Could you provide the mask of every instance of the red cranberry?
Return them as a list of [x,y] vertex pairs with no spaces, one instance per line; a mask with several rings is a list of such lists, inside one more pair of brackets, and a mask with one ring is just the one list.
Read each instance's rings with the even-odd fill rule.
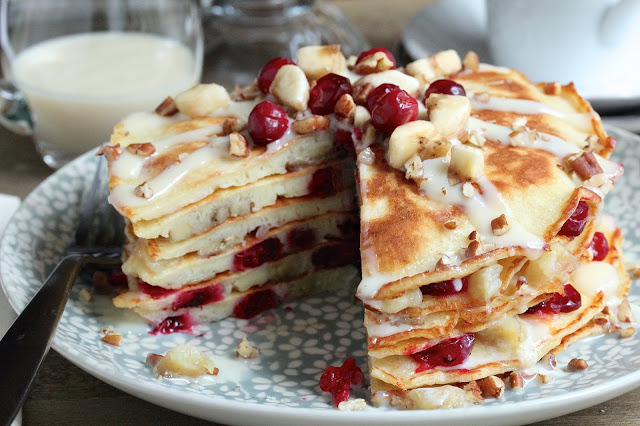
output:
[[126,288],[128,285],[128,279],[126,274],[119,268],[109,271],[108,276],[108,281],[113,287],[118,288]]
[[597,261],[601,261],[605,259],[609,251],[609,247],[608,242],[605,236],[602,232],[595,232],[594,236],[591,243],[590,247],[593,253],[593,260]]
[[177,332],[183,332],[192,333],[194,324],[189,315],[184,314],[184,315],[175,316],[166,318],[159,324],[150,331],[150,335],[151,334],[155,335],[159,333],[162,334],[169,334]]
[[178,295],[172,304],[172,310],[175,311],[182,308],[203,306],[204,305],[220,301],[224,298],[224,288],[223,284],[215,284],[215,285],[193,290],[183,292]]
[[448,297],[466,290],[468,286],[468,277],[464,277],[460,279],[453,279],[421,286],[420,289],[423,295],[427,295],[437,297]]
[[352,217],[350,217],[338,225],[338,227],[340,230],[343,238],[349,240],[357,238],[360,232],[360,222]]
[[356,64],[362,62],[365,58],[378,52],[383,52],[387,57],[393,64],[394,69],[397,65],[396,61],[393,55],[388,49],[380,47],[378,47],[362,52],[357,59]]
[[334,138],[336,146],[342,149],[348,153],[355,156],[355,149],[353,141],[351,132],[343,129],[336,129],[334,133]]
[[320,195],[327,196],[336,193],[340,188],[340,181],[337,172],[332,168],[329,167],[318,170],[313,174],[311,179],[308,184],[308,190],[310,195]]
[[330,73],[318,79],[315,86],[310,90],[308,106],[313,114],[320,115],[326,115],[334,112],[335,106],[341,96],[345,94],[351,94],[353,89],[349,79],[334,73]]
[[140,291],[154,299],[162,298],[172,294],[178,291],[174,289],[168,289],[161,287],[151,285],[147,283],[140,279],[138,279],[138,287]]
[[447,367],[462,364],[469,356],[473,348],[475,337],[474,333],[470,333],[458,337],[445,340],[437,344],[419,352],[410,355],[419,365],[415,371],[417,373],[437,367]]
[[248,121],[248,131],[253,140],[256,145],[265,146],[272,142],[281,138],[285,133],[289,126],[289,122],[287,114],[283,108],[276,104],[270,101],[262,101],[254,107],[249,116]]
[[353,132],[354,137],[355,135],[356,140],[361,141],[362,139],[362,131],[360,127],[354,127]]
[[244,270],[257,267],[267,262],[278,260],[281,257],[283,248],[281,241],[277,238],[268,238],[242,251],[235,254],[233,261],[233,270],[236,271],[245,271]]
[[435,81],[430,84],[425,93],[425,101],[432,94],[438,94],[455,95],[466,96],[466,92],[463,86],[459,84],[454,81],[446,79],[441,79]]
[[559,235],[562,235],[571,237],[575,237],[581,234],[585,227],[589,214],[589,207],[586,202],[580,201],[571,216],[563,225],[560,231],[559,230]]
[[336,407],[340,402],[345,401],[349,398],[351,386],[356,386],[362,383],[363,379],[362,371],[357,365],[355,359],[350,357],[340,367],[330,366],[322,373],[319,382],[320,390],[328,392],[333,396],[334,404]]
[[371,111],[372,123],[375,128],[388,134],[392,133],[394,129],[403,124],[416,120],[418,116],[418,104],[416,100],[405,91],[400,89],[389,92],[379,98]]
[[581,294],[570,284],[564,285],[564,294],[556,293],[550,298],[536,305],[529,308],[525,313],[528,314],[537,314],[541,315],[571,312],[581,307]]
[[290,250],[305,250],[309,249],[315,245],[316,239],[313,230],[309,229],[301,228],[303,229],[294,229],[290,231],[287,235],[287,244]]
[[367,107],[369,111],[372,111],[374,107],[383,96],[392,91],[401,90],[397,85],[389,83],[385,83],[378,86],[374,89],[370,93],[367,98]]
[[294,62],[288,58],[282,57],[278,57],[271,60],[264,65],[260,71],[257,82],[258,83],[258,87],[264,94],[269,93],[269,89],[278,71],[282,66],[287,65],[295,65],[295,62]]
[[279,305],[279,299],[276,293],[271,288],[246,295],[240,301],[236,303],[233,309],[233,317],[241,319],[250,319],[267,310],[275,308]]
[[331,268],[346,265],[352,263],[356,263],[359,259],[359,252],[357,247],[351,242],[346,242],[338,245],[325,246],[318,249],[312,254],[312,261],[313,265],[319,268]]

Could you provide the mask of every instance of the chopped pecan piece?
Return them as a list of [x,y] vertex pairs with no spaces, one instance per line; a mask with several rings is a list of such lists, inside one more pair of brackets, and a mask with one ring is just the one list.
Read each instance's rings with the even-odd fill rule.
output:
[[632,322],[634,319],[628,299],[626,299],[622,301],[618,307],[617,314],[617,318],[619,321],[626,322]]
[[567,366],[567,371],[571,372],[580,370],[584,370],[588,368],[588,363],[583,359],[579,358],[577,359],[575,358],[570,360]]
[[444,223],[444,226],[446,229],[453,230],[457,228],[457,223],[453,220],[449,220]]
[[295,133],[300,134],[307,134],[319,131],[328,129],[330,123],[328,118],[323,116],[314,115],[304,119],[296,121],[292,123],[291,128]]
[[116,346],[120,346],[122,338],[122,335],[119,333],[109,333],[102,337],[101,340],[106,343],[112,345]]
[[155,110],[156,114],[167,117],[172,116],[178,113],[179,111],[176,104],[174,99],[169,95]]
[[145,198],[147,199],[152,197],[153,195],[153,191],[149,184],[145,181],[134,189],[134,195],[139,196],[137,197]]
[[108,277],[106,273],[102,271],[94,271],[92,278],[93,290],[95,294],[104,295],[109,295],[113,292],[113,288],[109,281]]
[[518,373],[514,372],[511,372],[508,379],[510,387],[515,389],[516,388],[523,388],[524,386],[524,380],[522,376]]
[[135,143],[128,145],[125,149],[130,153],[139,156],[144,157],[148,157],[156,152],[155,146],[151,143],[147,142],[148,143]]
[[463,386],[463,389],[467,394],[472,402],[483,402],[484,400],[482,395],[482,391],[478,384],[474,379]]
[[482,392],[482,396],[486,398],[499,398],[503,396],[505,385],[502,379],[496,376],[491,376],[478,380],[477,383],[480,388]]
[[108,162],[112,162],[118,158],[122,152],[119,144],[114,145],[103,145],[99,150],[96,155],[104,155]]
[[496,236],[501,236],[507,233],[510,229],[510,225],[507,220],[505,214],[501,214],[500,216],[492,220],[491,223],[492,233]]
[[346,118],[354,118],[355,109],[356,105],[351,95],[345,92],[338,100],[335,106],[335,112],[339,117]]
[[249,157],[249,150],[248,143],[245,137],[240,133],[236,132],[232,132],[229,136],[230,145],[229,146],[229,154],[237,157],[244,158]]
[[260,349],[256,346],[249,343],[246,337],[244,337],[240,344],[237,347],[237,357],[245,359],[252,359],[258,357],[260,354]]
[[582,180],[587,180],[596,175],[603,173],[602,169],[598,163],[593,153],[589,152],[583,152],[579,157],[569,160],[569,163],[571,166]]
[[153,353],[149,353],[146,358],[145,363],[146,366],[152,368],[163,358],[163,355]]
[[472,240],[469,244],[465,252],[465,255],[469,258],[475,257],[483,251],[483,245],[481,241],[477,240]]
[[372,92],[375,87],[371,83],[367,82],[368,83],[358,85],[357,83],[353,88],[352,96],[354,101],[359,105],[366,105],[368,96]]
[[222,125],[222,131],[223,135],[228,135],[234,132],[240,132],[247,128],[247,124],[243,122],[236,117],[226,118]]

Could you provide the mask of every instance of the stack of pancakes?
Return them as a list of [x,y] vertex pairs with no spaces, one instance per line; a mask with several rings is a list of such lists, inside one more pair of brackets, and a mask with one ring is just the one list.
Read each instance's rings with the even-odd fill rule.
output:
[[[592,319],[606,308],[613,313],[628,291],[631,282],[622,265],[620,230],[608,219],[601,216],[603,198],[622,171],[622,165],[606,160],[616,143],[604,133],[599,117],[571,86],[533,84],[513,70],[481,64],[441,76],[464,85],[471,109],[452,138],[441,137],[449,129],[437,129],[441,136],[423,135],[417,153],[422,166],[419,175],[409,178],[408,166],[393,169],[388,162],[395,138],[380,138],[372,145],[358,145],[358,174],[360,179],[362,280],[357,294],[364,304],[374,400],[406,407],[420,405],[435,386],[462,383],[532,367],[547,353],[599,327]],[[473,179],[460,178],[452,150],[442,156],[421,156],[432,144],[443,140],[481,152],[483,172]],[[555,313],[531,308],[555,296],[565,294],[565,284],[571,284],[580,294],[581,306],[573,311]],[[578,208],[589,207],[583,230],[577,235],[567,235],[560,230]],[[579,176],[571,164],[585,152],[591,153],[600,167],[593,176]],[[599,231],[608,241],[609,251],[605,259],[593,261],[592,238]],[[456,405],[460,389],[450,386],[449,393],[430,393],[444,405]],[[458,111],[451,109],[449,117],[459,117]]]
[[[214,321],[230,315],[245,319],[288,299],[349,284],[361,260],[362,278],[357,293],[365,310],[373,401],[406,407],[426,407],[427,392],[437,389],[438,406],[457,406],[461,389],[454,385],[531,367],[546,354],[560,350],[575,339],[601,329],[600,312],[614,314],[631,284],[622,264],[620,231],[602,212],[603,199],[623,170],[621,165],[607,160],[616,143],[606,135],[598,116],[572,85],[534,84],[514,70],[480,64],[473,53],[461,60],[454,51],[442,52],[395,70],[393,63],[371,53],[367,67],[358,67],[355,58],[345,59],[335,47],[313,47],[298,56],[299,65],[307,79],[302,83],[290,80],[295,103],[279,90],[274,96],[239,89],[223,102],[196,114],[173,106],[130,116],[117,126],[106,153],[109,162],[111,202],[127,219],[124,271],[129,277],[129,290],[115,298],[116,306],[132,309],[155,325],[186,316],[196,322]],[[325,128],[302,135],[291,131],[266,147],[254,145],[244,126],[253,107],[265,98],[286,106],[290,123],[314,116],[305,106],[309,87],[327,72],[346,76],[353,84],[353,93],[342,95]],[[373,126],[366,95],[385,82],[396,85],[419,102],[418,118],[386,133]],[[432,81],[447,79],[462,85],[467,93],[424,96]],[[231,127],[249,139],[249,155],[240,159],[229,154]],[[345,133],[352,135],[356,162],[341,151]],[[609,252],[596,260],[595,233],[608,242]],[[353,213],[356,182],[360,204],[360,221]],[[547,306],[558,300],[563,302],[552,310]],[[359,222],[360,250],[356,247]],[[203,96],[197,102],[212,103]]]
[[161,330],[163,324],[190,324],[214,321],[231,315],[241,318],[248,318],[291,299],[347,285],[357,277],[357,218],[354,214],[355,200],[352,165],[334,146],[330,131],[318,132],[309,137],[288,132],[278,150],[251,144],[247,157],[236,157],[229,154],[229,126],[242,131],[256,100],[230,100],[217,116],[191,117],[179,112],[166,116],[156,113],[139,113],[130,116],[116,127],[112,139],[114,145],[106,149],[110,167],[110,201],[127,219],[123,269],[129,280],[129,289],[114,299],[115,306],[132,309]]

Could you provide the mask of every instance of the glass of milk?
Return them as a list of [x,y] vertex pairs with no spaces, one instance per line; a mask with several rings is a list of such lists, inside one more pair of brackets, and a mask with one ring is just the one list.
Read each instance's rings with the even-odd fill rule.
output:
[[113,126],[129,113],[141,110],[152,110],[168,96],[172,96],[198,83],[201,75],[203,45],[201,23],[198,3],[189,0],[2,0],[0,12],[0,35],[3,71],[8,80],[0,82],[0,122],[15,131],[32,134],[37,148],[47,165],[56,168],[109,139]]

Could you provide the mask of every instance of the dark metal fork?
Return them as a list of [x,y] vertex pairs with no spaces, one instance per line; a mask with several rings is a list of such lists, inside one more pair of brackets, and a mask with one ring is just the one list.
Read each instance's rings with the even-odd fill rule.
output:
[[17,415],[24,402],[47,352],[70,293],[71,288],[83,266],[87,264],[110,265],[117,266],[120,262],[121,248],[123,240],[122,219],[106,201],[107,193],[106,162],[103,157],[99,157],[97,167],[91,184],[85,188],[78,224],[74,240],[66,250],[63,257],[53,270],[39,290],[15,321],[0,342],[0,424],[9,425]]

